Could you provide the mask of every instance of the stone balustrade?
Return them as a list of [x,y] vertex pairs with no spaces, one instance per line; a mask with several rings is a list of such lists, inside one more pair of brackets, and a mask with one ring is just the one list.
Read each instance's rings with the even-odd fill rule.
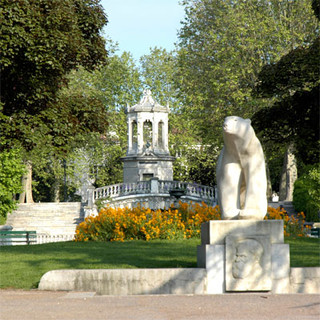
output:
[[148,181],[143,181],[135,183],[121,183],[94,189],[95,188],[88,189],[88,202],[89,206],[94,204],[97,200],[115,200],[116,198],[128,196],[135,196],[139,197],[144,196],[157,196],[170,197],[170,191],[175,190],[184,190],[185,192],[183,198],[187,198],[188,200],[203,201],[210,203],[214,203],[216,200],[215,188],[213,187],[205,186],[194,183],[183,182],[179,181],[172,181],[158,180],[156,177]]
[[149,181],[140,181],[142,182],[134,183],[121,183],[103,187],[98,188],[93,190],[93,197],[94,201],[99,199],[114,198],[126,195],[139,194],[146,194],[151,192],[151,182]]
[[48,243],[61,242],[70,241],[74,240],[74,234],[37,234],[37,242],[35,243],[40,244]]
[[208,200],[215,200],[215,188],[213,187],[205,186],[194,183],[183,182],[179,181],[159,181],[159,187],[160,193],[168,193],[173,189],[181,189],[186,191],[186,195],[198,198],[202,198]]

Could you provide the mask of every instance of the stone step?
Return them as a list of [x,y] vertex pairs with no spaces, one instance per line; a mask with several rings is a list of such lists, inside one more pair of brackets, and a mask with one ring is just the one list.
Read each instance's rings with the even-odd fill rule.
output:
[[282,207],[288,214],[288,215],[292,215],[297,213],[297,211],[295,209],[292,201],[281,201],[277,202],[269,202],[268,205],[274,208]]
[[8,215],[7,224],[12,226],[14,230],[34,230],[39,233],[54,234],[74,234],[76,227],[83,219],[83,214],[81,208],[81,203],[36,203],[32,204],[19,204],[18,209]]
[[16,227],[37,226],[41,227],[44,226],[48,227],[50,226],[69,227],[75,227],[79,224],[77,223],[65,223],[62,221],[53,221],[55,222],[45,221],[38,222],[32,221],[25,221],[23,222],[17,222],[12,225],[14,228]]
[[11,225],[22,224],[33,223],[38,224],[36,223],[42,224],[46,222],[48,222],[48,224],[61,223],[65,225],[68,224],[77,224],[84,220],[83,219],[83,218],[79,216],[75,216],[69,219],[65,217],[60,217],[62,218],[56,217],[48,219],[43,217],[37,217],[39,218],[33,217],[14,217],[10,219],[7,219],[7,220],[6,224]]
[[8,220],[10,217],[10,220],[18,220],[22,219],[31,220],[66,220],[66,221],[75,219],[81,217],[81,215],[73,213],[75,214],[71,215],[51,215],[53,216],[47,215],[24,215],[23,213],[20,215],[8,215]]
[[49,232],[56,229],[63,230],[73,233],[75,233],[76,227],[76,226],[37,226],[29,225],[31,226],[17,226],[13,228],[13,230],[30,231],[35,231],[39,232],[41,230],[45,230],[48,232]]
[[[37,231],[38,234],[57,235],[66,235],[64,234],[71,235],[75,235],[75,228],[59,228],[51,227],[49,228],[36,228],[38,229],[32,228],[28,228],[29,231]],[[27,228],[22,228],[16,227],[18,228],[13,228],[13,231],[25,231],[26,229]]]
[[292,202],[293,201],[284,201],[283,203],[283,207],[286,211],[289,214],[287,215],[292,215],[297,213]]
[[81,205],[76,203],[76,204],[69,205],[52,203],[48,205],[44,205],[40,203],[38,204],[19,204],[17,210],[14,211],[17,212],[22,212],[20,211],[27,212],[60,212],[58,211],[69,212],[76,211],[80,210]]
[[40,202],[36,202],[34,203],[22,203],[18,204],[19,207],[28,208],[35,206],[35,209],[39,208],[55,206],[66,207],[80,207],[82,203],[78,202]]
[[50,217],[50,219],[47,218],[49,217],[38,216],[40,217],[31,217],[25,216],[17,217],[19,216],[12,217],[11,221],[36,221],[34,222],[41,221],[64,221],[66,222],[71,221],[75,221],[80,219],[82,218],[78,215],[79,216],[70,216],[68,217],[64,216],[60,216]]

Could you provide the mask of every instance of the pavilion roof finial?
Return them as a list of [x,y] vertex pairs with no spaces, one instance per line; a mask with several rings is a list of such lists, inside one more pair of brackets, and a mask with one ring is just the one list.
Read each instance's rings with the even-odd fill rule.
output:
[[136,112],[159,112],[163,113],[164,112],[169,113],[170,111],[168,105],[166,107],[161,105],[152,97],[150,89],[144,89],[143,94],[143,96],[139,102],[139,103],[131,107],[127,106],[127,113]]
[[156,104],[155,103],[155,101],[152,97],[151,94],[151,90],[149,89],[144,89],[143,94],[143,96],[139,103],[141,105],[147,104],[148,103],[152,105]]

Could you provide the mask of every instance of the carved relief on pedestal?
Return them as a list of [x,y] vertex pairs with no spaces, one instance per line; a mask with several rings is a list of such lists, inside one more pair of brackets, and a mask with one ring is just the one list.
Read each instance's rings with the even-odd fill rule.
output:
[[226,236],[226,291],[265,291],[270,290],[272,285],[271,276],[271,245],[269,236]]

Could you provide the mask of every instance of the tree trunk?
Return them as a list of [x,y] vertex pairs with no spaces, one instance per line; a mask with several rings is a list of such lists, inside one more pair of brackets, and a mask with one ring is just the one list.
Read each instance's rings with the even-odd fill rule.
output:
[[30,203],[34,203],[32,193],[32,162],[30,161],[26,161],[25,163],[26,169],[26,173],[23,175],[22,180],[22,190],[23,190],[20,194],[19,199],[19,203],[25,203],[23,202]]
[[271,201],[272,199],[272,185],[271,180],[269,167],[267,163],[266,164],[266,168],[267,184],[267,197],[268,201]]
[[55,178],[55,181],[54,181],[52,189],[53,199],[54,202],[60,202],[60,183],[59,179]]

